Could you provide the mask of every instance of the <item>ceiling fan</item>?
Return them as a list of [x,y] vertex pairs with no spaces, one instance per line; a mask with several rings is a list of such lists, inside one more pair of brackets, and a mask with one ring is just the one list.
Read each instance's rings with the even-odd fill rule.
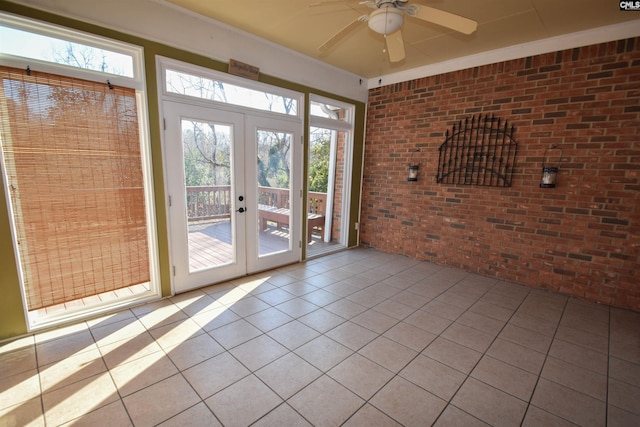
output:
[[360,16],[336,33],[331,38],[318,48],[321,52],[328,51],[350,32],[362,23],[367,22],[370,29],[384,36],[390,62],[401,62],[405,57],[404,43],[401,29],[403,25],[405,15],[442,26],[467,35],[473,33],[477,27],[477,22],[461,16],[423,5],[408,4],[409,0],[370,0],[359,2],[375,10],[369,14]]

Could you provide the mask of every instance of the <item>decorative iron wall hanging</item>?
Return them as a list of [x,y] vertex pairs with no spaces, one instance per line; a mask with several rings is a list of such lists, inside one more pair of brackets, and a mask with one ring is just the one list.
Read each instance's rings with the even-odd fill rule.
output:
[[513,137],[515,126],[509,127],[508,123],[491,115],[480,116],[468,118],[453,125],[451,132],[447,129],[445,142],[440,146],[437,176],[437,183],[507,187],[511,186],[517,149],[517,144]]

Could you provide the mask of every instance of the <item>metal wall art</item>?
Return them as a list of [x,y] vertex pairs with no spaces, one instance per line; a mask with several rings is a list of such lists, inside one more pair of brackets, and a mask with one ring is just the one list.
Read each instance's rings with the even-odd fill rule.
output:
[[517,144],[513,137],[515,128],[499,118],[489,115],[480,115],[458,121],[451,130],[447,130],[445,142],[439,147],[439,156],[437,176],[437,183],[506,187],[511,186],[515,164]]

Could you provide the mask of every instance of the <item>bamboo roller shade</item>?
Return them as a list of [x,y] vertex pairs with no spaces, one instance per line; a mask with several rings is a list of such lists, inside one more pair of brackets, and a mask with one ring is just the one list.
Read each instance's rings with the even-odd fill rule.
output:
[[0,122],[1,139],[20,257],[28,309],[33,310],[149,281],[149,256],[139,135],[135,91],[130,89],[55,75],[0,67]]

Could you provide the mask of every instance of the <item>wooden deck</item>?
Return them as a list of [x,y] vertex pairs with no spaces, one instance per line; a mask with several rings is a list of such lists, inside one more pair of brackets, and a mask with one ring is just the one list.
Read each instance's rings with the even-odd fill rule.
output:
[[[229,218],[231,206],[230,195],[230,186],[195,186],[187,188],[188,195],[189,241],[189,260],[190,272],[226,264],[233,261],[231,246],[231,230]],[[265,187],[258,186],[260,219],[259,254],[261,256],[282,251],[287,249],[289,236],[288,229],[289,220],[288,215],[290,190],[286,188]],[[335,242],[327,243],[321,240],[326,220],[325,215],[327,194],[308,191],[307,196],[308,219],[311,229],[307,237],[307,257],[324,254],[341,247]],[[275,229],[277,222],[279,229]]]
[[230,220],[226,220],[221,222],[193,223],[189,224],[189,231],[188,236],[189,246],[189,267],[190,271],[195,271],[210,267],[214,265],[223,265],[233,261],[231,227]]
[[[233,260],[231,226],[230,221],[221,221],[199,224],[189,224],[189,256],[190,270],[194,271],[228,263]],[[289,246],[289,236],[288,229],[278,228],[273,224],[269,224],[267,228],[259,231],[259,255],[262,256],[287,250]]]
[[[209,222],[189,225],[189,262],[191,272],[217,265],[223,265],[233,260],[232,247],[231,226],[230,221],[221,221],[217,222]],[[269,254],[287,250],[288,246],[289,234],[287,228],[278,228],[275,223],[268,222],[266,230],[259,230],[259,255],[264,256]],[[308,254],[322,253],[328,248],[336,245],[323,242],[319,234],[313,233],[308,248]]]

